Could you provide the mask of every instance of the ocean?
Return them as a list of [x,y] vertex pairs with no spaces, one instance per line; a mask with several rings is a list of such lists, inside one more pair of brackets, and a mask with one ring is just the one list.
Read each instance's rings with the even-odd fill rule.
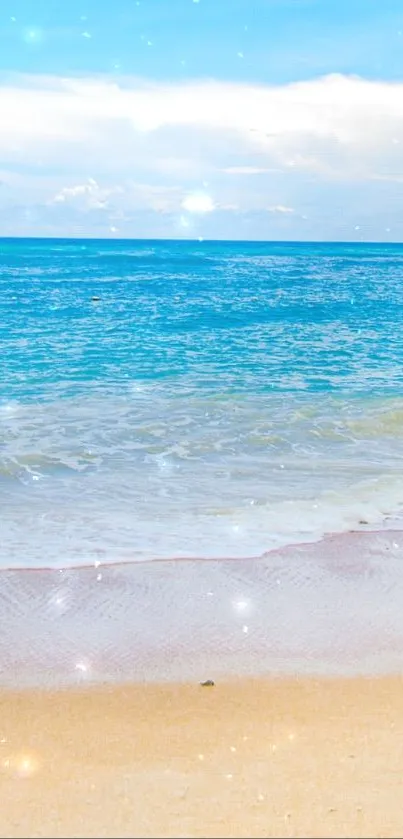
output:
[[0,245],[0,565],[4,568],[56,568],[179,558],[251,558],[290,545],[319,542],[327,534],[400,526],[403,514],[403,245],[2,239]]

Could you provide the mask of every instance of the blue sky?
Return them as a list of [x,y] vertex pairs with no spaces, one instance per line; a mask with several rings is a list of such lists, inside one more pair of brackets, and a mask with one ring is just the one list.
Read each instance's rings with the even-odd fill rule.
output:
[[68,0],[14,0],[3,3],[0,15],[0,108],[4,118],[0,141],[0,234],[5,235],[69,235],[402,240],[403,236],[403,204],[400,192],[403,180],[403,5],[393,0],[215,0]]
[[399,79],[402,72],[402,41],[399,33],[403,28],[403,4],[394,0],[270,0],[188,0],[71,0],[65,3],[55,0],[16,0],[3,4],[1,31],[1,62],[3,69],[34,73],[113,73],[118,63],[122,73],[160,79],[181,79],[187,76],[270,83],[282,83],[333,72],[354,73],[370,78]]

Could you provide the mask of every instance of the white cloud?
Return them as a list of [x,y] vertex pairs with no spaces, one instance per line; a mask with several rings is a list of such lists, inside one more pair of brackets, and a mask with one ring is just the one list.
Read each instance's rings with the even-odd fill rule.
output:
[[[302,214],[323,219],[321,207],[332,189],[362,189],[359,185],[372,183],[387,205],[387,191],[403,181],[403,84],[371,81],[354,77],[333,75],[304,82],[278,86],[199,81],[167,84],[122,77],[119,82],[101,78],[9,77],[0,85],[0,159],[6,185],[0,204],[52,206],[70,214],[106,210],[110,227],[121,212],[123,220],[141,209],[173,216],[177,227],[186,212],[193,218],[191,229],[225,213],[270,212],[272,224],[295,225]],[[372,207],[366,204],[366,212],[380,213],[375,198]],[[347,201],[337,192],[336,199],[343,208]],[[321,183],[327,192],[315,191],[314,185]],[[391,226],[390,219],[385,216],[382,229]],[[210,183],[207,192],[202,185],[205,179]],[[326,224],[333,223],[328,212]]]
[[192,157],[185,130],[196,129],[199,133],[198,155],[210,152],[203,149],[203,131],[236,134],[245,151],[258,153],[266,159],[263,168],[274,162],[280,166],[348,177],[403,176],[403,158],[400,146],[403,141],[403,84],[370,81],[336,75],[277,87],[214,82],[156,83],[126,79],[119,83],[97,79],[22,78],[3,84],[0,90],[1,135],[0,148],[3,158],[31,160],[42,150],[42,157],[50,150],[52,158],[67,163],[72,153],[74,159],[92,151],[97,160],[101,154],[106,169],[119,162],[115,156],[123,151],[122,170],[134,142],[157,133],[162,157],[167,147],[163,133],[175,129],[181,136],[181,151]]
[[267,208],[269,213],[286,214],[293,214],[295,211],[295,209],[287,206],[281,205],[276,205]]
[[282,170],[277,169],[267,168],[252,166],[234,166],[232,167],[228,167],[223,170],[226,174],[235,175],[243,175],[247,176],[249,175],[253,176],[256,175],[277,173]]
[[121,187],[115,187],[112,189],[101,188],[95,179],[89,178],[87,182],[69,187],[64,187],[56,193],[51,202],[55,204],[59,203],[76,203],[84,208],[93,209],[107,209],[108,205],[108,199],[111,194],[121,191]]

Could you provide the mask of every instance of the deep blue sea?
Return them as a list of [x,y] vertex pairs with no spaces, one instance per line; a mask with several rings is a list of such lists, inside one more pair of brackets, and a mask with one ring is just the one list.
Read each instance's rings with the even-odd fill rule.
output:
[[403,517],[403,246],[389,245],[52,240],[0,240],[0,566],[64,566],[173,557],[253,557],[281,545],[319,540],[324,533],[383,526],[386,521]]

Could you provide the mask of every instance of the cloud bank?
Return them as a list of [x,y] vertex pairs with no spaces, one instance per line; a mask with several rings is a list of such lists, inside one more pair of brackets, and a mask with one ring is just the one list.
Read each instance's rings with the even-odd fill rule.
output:
[[113,80],[102,78],[10,77],[0,85],[0,218],[3,234],[74,235],[210,235],[240,238],[401,238],[403,227],[403,204],[399,194],[403,175],[403,84],[371,81],[355,77],[334,75],[275,87],[203,80],[171,84],[128,78]]

